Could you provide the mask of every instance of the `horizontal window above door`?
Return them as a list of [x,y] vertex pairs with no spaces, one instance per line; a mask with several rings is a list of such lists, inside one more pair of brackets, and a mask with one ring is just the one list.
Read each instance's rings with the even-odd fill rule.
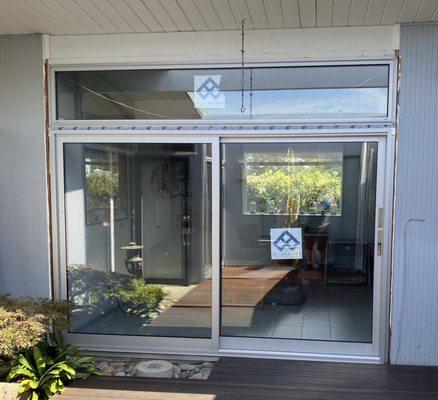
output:
[[383,120],[388,117],[389,101],[389,64],[271,67],[244,68],[243,73],[240,68],[194,69],[171,69],[55,71],[56,89],[56,118],[60,121],[87,120],[120,120],[201,121],[262,121],[327,120],[331,121],[348,120]]

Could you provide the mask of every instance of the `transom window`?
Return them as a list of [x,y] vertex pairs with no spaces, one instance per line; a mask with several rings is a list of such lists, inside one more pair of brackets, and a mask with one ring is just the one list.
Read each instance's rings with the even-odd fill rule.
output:
[[208,120],[216,121],[225,120],[319,120],[362,119],[385,119],[388,115],[389,64],[370,65],[310,66],[284,67],[257,67],[244,69],[242,89],[242,71],[238,68],[194,69],[171,69],[64,71],[56,72],[56,115],[58,120]]

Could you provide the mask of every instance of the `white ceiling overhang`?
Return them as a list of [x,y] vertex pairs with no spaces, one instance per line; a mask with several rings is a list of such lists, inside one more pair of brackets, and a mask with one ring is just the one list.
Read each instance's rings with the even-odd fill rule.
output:
[[0,0],[0,34],[18,34],[45,33],[53,35],[74,35],[198,31],[219,31],[236,30],[240,28],[240,21],[244,18],[246,29],[251,30],[291,28],[342,27],[355,26],[385,26],[403,23],[429,22],[438,21],[438,0]]

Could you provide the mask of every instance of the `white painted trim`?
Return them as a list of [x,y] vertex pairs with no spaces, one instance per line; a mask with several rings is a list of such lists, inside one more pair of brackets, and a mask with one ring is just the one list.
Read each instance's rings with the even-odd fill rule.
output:
[[212,333],[212,349],[219,349],[220,345],[220,313],[221,309],[220,298],[220,272],[221,237],[220,220],[221,216],[220,199],[221,172],[220,147],[220,141],[218,136],[211,139],[212,153],[212,160],[211,165],[212,183],[212,306],[211,315],[212,321],[211,325]]
[[[141,33],[133,34],[78,35],[50,36],[50,65],[113,64],[148,63],[157,65],[165,63],[201,63],[205,62],[222,63],[226,62],[235,63],[240,61],[240,31],[234,30],[194,32]],[[261,61],[324,60],[359,59],[366,58],[391,57],[399,47],[398,28],[390,26],[338,27],[295,29],[277,29],[247,30],[246,35],[246,57],[248,62]]]
[[50,36],[47,34],[42,34],[42,49],[43,49],[42,53],[43,63],[48,59],[50,58]]

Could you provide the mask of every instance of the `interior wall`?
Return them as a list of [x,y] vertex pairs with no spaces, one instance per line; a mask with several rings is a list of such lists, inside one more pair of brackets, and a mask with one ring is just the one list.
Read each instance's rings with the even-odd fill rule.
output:
[[21,35],[19,36],[0,36],[0,215],[0,291],[16,296],[30,295],[35,296],[50,296],[49,237],[45,150],[45,117],[43,75],[43,52],[42,37],[38,35]]
[[396,192],[394,240],[391,356],[391,363],[408,364],[438,365],[438,244],[438,213],[437,209],[438,191],[438,159],[436,155],[438,144],[438,24],[427,24],[423,25],[401,26],[401,68],[400,123],[397,156]]

